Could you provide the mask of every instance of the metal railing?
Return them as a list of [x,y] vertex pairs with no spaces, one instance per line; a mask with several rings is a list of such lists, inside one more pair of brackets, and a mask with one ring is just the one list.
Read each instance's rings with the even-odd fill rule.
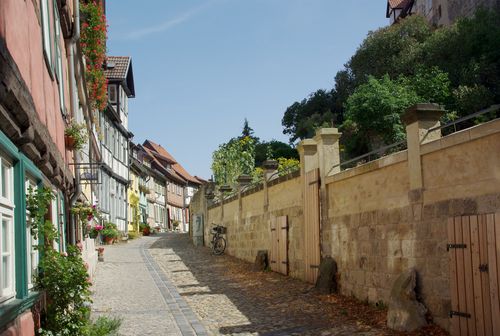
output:
[[[422,139],[423,142],[430,133],[434,132],[438,130],[444,130],[448,129],[453,126],[453,131],[447,132],[446,131],[446,135],[448,135],[464,129],[466,129],[480,124],[500,118],[500,104],[496,104],[472,114],[468,115],[442,125],[429,129]],[[470,122],[466,124],[466,128],[456,127],[463,124],[467,121],[471,121],[479,117],[489,115],[487,114],[491,114],[489,117],[483,118],[479,120],[475,120],[474,124],[470,126]]]
[[[472,114],[468,115],[439,126],[429,129],[422,139],[423,142],[431,133],[439,130],[443,131],[453,127],[453,130],[444,133],[448,135],[458,131],[472,127],[476,125],[500,118],[500,103]],[[327,175],[330,175],[334,169],[340,167],[340,170],[351,168],[361,165],[380,158],[386,155],[402,151],[407,149],[407,140],[403,140],[398,142],[385,146],[348,160],[335,165],[331,168]],[[460,127],[460,125],[465,125],[465,127]]]
[[356,166],[370,162],[380,158],[386,155],[395,153],[407,149],[407,140],[403,140],[398,142],[385,146],[348,160],[335,165],[331,168],[327,175],[330,175],[335,168],[340,167],[341,170],[356,167]]

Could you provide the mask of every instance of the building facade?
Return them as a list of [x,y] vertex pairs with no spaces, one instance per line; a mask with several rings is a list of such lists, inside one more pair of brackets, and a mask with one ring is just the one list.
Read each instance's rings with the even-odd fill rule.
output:
[[130,178],[128,196],[128,205],[129,209],[128,218],[128,229],[131,230],[137,231],[141,223],[148,223],[148,205],[146,195],[149,194],[149,189],[147,185],[150,175],[149,171],[143,163],[143,153],[137,145],[130,143],[130,172],[129,174]]
[[494,8],[500,8],[500,0],[470,0],[466,1],[460,0],[388,0],[387,4],[386,17],[390,19],[391,25],[400,19],[410,15],[416,14],[424,17],[432,24],[438,26],[449,25],[461,17],[470,17],[474,15],[475,11],[479,8],[493,9]]
[[169,229],[176,229],[186,233],[189,229],[189,211],[188,209],[191,198],[198,189],[202,182],[195,177],[189,174],[183,166],[175,160],[175,159],[166,149],[150,140],[145,140],[143,146],[157,162],[167,179],[166,194],[166,201],[168,221],[167,225]]
[[100,113],[100,124],[102,132],[102,137],[100,141],[101,153],[102,154],[100,200],[99,206],[106,220],[115,224],[121,232],[126,233],[128,229],[128,204],[129,162],[129,143],[133,135],[128,129],[128,99],[135,97],[132,63],[130,57],[118,56],[108,56],[107,61],[107,67],[106,76],[108,80],[108,104],[106,110]]
[[39,294],[34,285],[34,278],[38,270],[39,255],[36,246],[39,242],[32,237],[27,216],[26,201],[29,190],[44,187],[51,189],[53,196],[46,219],[51,221],[58,234],[59,241],[54,247],[63,253],[68,243],[75,244],[84,238],[69,210],[74,201],[85,198],[78,180],[81,172],[77,162],[80,155],[90,157],[91,146],[87,145],[78,153],[65,143],[65,130],[74,122],[83,123],[90,136],[94,126],[90,116],[92,109],[88,100],[84,70],[83,55],[78,43],[79,21],[79,1],[62,2],[53,0],[27,1],[2,0],[0,7],[0,235],[0,334],[19,335],[34,335],[36,318],[32,312],[33,306],[38,305]]

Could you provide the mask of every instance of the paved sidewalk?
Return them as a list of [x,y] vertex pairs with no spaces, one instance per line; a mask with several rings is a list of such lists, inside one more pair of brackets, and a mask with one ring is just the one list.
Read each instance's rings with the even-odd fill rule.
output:
[[145,237],[123,244],[105,247],[104,256],[105,261],[98,264],[97,270],[92,289],[93,293],[92,313],[94,317],[101,315],[122,317],[123,321],[120,330],[120,335],[156,335],[160,336],[181,335],[207,335],[206,331],[176,289],[159,269],[157,264],[151,257],[147,249],[159,237]]

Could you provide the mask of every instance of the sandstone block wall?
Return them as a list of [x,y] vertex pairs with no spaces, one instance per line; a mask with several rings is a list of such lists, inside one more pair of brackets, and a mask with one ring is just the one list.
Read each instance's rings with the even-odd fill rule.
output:
[[332,176],[327,180],[328,204],[328,221],[322,227],[322,256],[330,255],[337,261],[339,268],[341,293],[372,302],[382,301],[387,302],[392,284],[398,275],[409,267],[415,267],[418,273],[417,292],[437,323],[448,330],[450,305],[450,291],[447,243],[447,220],[454,216],[500,212],[500,121],[489,123],[422,145],[422,173],[424,186],[422,190],[410,190],[408,160],[403,152]]
[[[259,188],[253,192],[243,193],[241,199],[236,198],[231,200],[223,205],[223,218],[221,218],[222,209],[220,205],[209,207],[208,216],[210,223],[220,223],[227,228],[227,246],[226,253],[249,262],[254,262],[258,250],[265,250],[270,251],[271,246],[270,223],[270,217],[288,216],[289,234],[289,261],[290,275],[299,278],[303,278],[303,233],[302,184],[300,177],[275,182],[267,188]],[[209,226],[206,226],[205,235],[205,241],[210,238]],[[268,204],[265,203],[268,198]]]

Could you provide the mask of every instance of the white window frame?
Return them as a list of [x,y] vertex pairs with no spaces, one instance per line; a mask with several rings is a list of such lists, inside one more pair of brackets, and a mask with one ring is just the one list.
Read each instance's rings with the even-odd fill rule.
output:
[[62,62],[62,56],[61,49],[59,44],[61,39],[61,31],[60,20],[56,2],[53,3],[54,23],[54,49],[56,61],[55,67],[56,77],[58,82],[59,100],[61,112],[64,115],[66,115],[65,103],[64,90],[64,78]]
[[[8,159],[0,154],[0,241],[0,303],[8,300],[16,296],[15,287],[15,242],[14,237],[15,225],[14,208],[15,210],[14,197],[14,182],[13,163]],[[8,221],[6,229],[7,240],[3,238],[4,226],[3,228],[4,220]],[[7,270],[4,269],[4,258],[7,258]],[[3,192],[5,185],[5,196]],[[7,275],[5,280],[5,274]]]
[[51,28],[50,21],[51,23],[50,16],[50,11],[49,0],[40,0],[41,11],[42,31],[42,39],[44,55],[46,60],[49,71],[52,76],[53,70],[53,62],[52,39]]

